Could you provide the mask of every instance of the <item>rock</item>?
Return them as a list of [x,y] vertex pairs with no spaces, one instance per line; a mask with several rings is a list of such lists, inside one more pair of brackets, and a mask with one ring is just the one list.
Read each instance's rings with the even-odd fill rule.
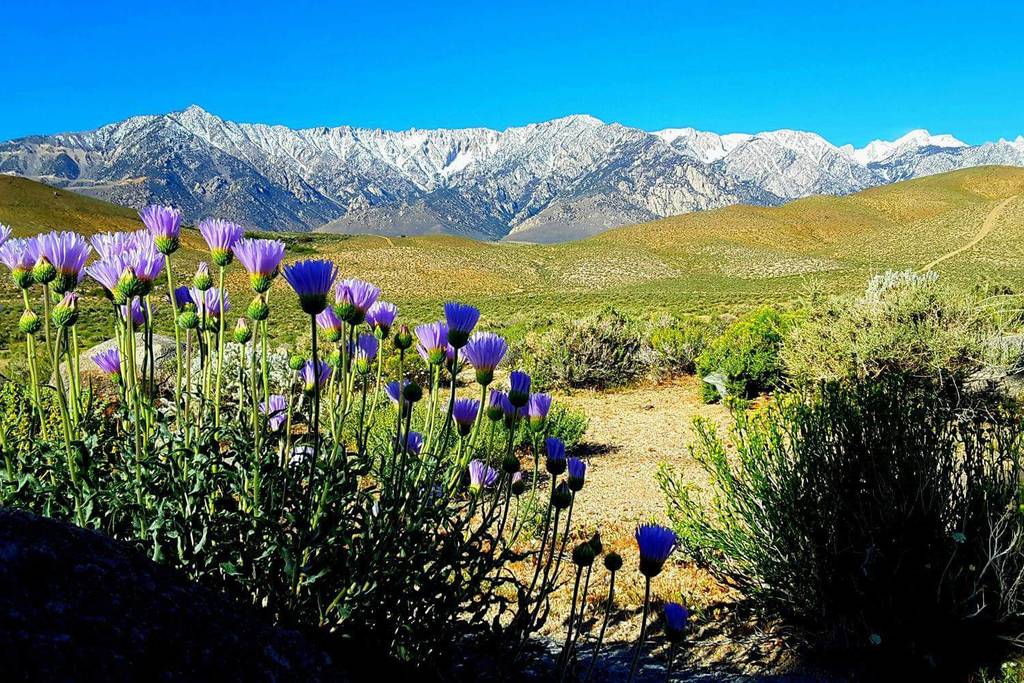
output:
[[[166,336],[153,334],[153,350],[156,372],[156,380],[159,382],[168,378],[174,373],[176,360],[175,347],[175,339]],[[98,353],[118,346],[116,339],[110,339],[94,346],[79,355],[79,365],[84,387],[88,386],[90,381],[96,386],[105,386],[106,376],[91,358]],[[144,336],[141,332],[135,334],[137,361],[141,365],[145,350]],[[62,374],[66,382],[68,377],[66,364],[61,364]]]
[[79,680],[151,681],[156,680],[347,681],[334,667],[329,657],[302,634],[275,626],[254,608],[234,602],[226,596],[190,582],[171,568],[156,564],[128,546],[95,532],[20,511],[0,509],[0,656],[4,680],[60,681]]

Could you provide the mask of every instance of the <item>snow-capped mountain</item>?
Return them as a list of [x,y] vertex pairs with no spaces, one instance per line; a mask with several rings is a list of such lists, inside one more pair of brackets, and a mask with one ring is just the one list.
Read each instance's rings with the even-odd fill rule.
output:
[[88,132],[27,137],[0,144],[0,171],[23,175],[137,208],[154,201],[179,206],[191,222],[212,214],[268,230],[314,230],[400,234],[449,233],[478,237],[549,241],[578,238],[622,224],[743,202],[770,205],[813,194],[843,194],[898,180],[983,164],[1024,165],[1024,137],[972,147],[950,136],[914,131],[893,142],[875,141],[862,148],[836,147],[816,134],[789,130],[723,135],[686,128],[649,132],[580,115],[499,131],[482,128],[392,131],[347,127],[301,129],[229,122],[196,107],[164,115],[135,117]]

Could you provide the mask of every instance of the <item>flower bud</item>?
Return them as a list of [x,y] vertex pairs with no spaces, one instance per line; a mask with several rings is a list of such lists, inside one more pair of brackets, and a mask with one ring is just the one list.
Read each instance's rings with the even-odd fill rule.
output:
[[31,270],[23,267],[16,267],[11,270],[11,276],[16,286],[22,289],[28,289],[35,282]]
[[422,387],[417,383],[413,381],[410,381],[402,387],[402,394],[405,400],[412,404],[422,399],[423,393]]
[[409,349],[413,343],[413,337],[408,325],[403,324],[393,338],[396,349],[403,350]]
[[32,271],[32,275],[35,282],[42,284],[47,285],[55,279],[57,275],[57,268],[49,261],[45,255],[40,255]]
[[293,371],[297,371],[301,370],[305,363],[305,358],[298,354],[292,354],[289,358],[289,366]]
[[603,545],[599,531],[595,531],[591,538],[589,542],[592,548],[594,549],[595,555],[600,555],[603,551]]
[[183,310],[177,317],[177,324],[181,329],[190,330],[198,328],[200,323],[200,318],[194,306],[186,306]]
[[236,343],[244,345],[249,342],[252,337],[252,331],[246,322],[245,318],[239,318],[233,331],[233,338]]
[[254,292],[261,294],[267,292],[270,288],[277,273],[263,274],[254,272],[250,274],[250,285]]
[[247,310],[247,314],[250,319],[257,322],[266,320],[269,316],[269,308],[268,304],[262,296],[256,296],[250,303]]
[[588,567],[592,565],[596,555],[593,548],[588,541],[578,545],[573,549],[572,556],[572,560],[575,565],[581,567]]
[[518,457],[513,454],[509,454],[502,459],[502,471],[508,474],[514,474],[520,471],[521,465]]
[[132,267],[128,266],[123,271],[115,287],[117,296],[126,301],[144,294],[145,287],[141,279],[137,277],[136,273]]
[[511,487],[511,493],[515,496],[520,496],[526,491],[526,484],[521,472],[517,472],[512,476]]
[[209,265],[205,262],[201,262],[198,267],[193,279],[193,286],[200,291],[205,291],[210,289],[213,284],[212,278],[209,272]]
[[33,335],[39,331],[42,325],[41,321],[36,313],[30,309],[26,309],[20,317],[18,325],[20,331],[24,334],[29,335]]
[[552,494],[552,505],[557,509],[565,509],[572,503],[573,495],[567,484],[563,481],[557,486]]
[[57,328],[61,328],[74,325],[77,322],[79,310],[78,305],[78,295],[73,292],[68,292],[54,308],[51,313],[52,322]]
[[324,357],[325,362],[333,368],[338,369],[342,368],[343,359],[340,350],[336,349],[332,349]]
[[623,560],[619,554],[613,551],[611,551],[604,556],[604,564],[607,570],[611,572],[616,572],[620,570],[623,564]]

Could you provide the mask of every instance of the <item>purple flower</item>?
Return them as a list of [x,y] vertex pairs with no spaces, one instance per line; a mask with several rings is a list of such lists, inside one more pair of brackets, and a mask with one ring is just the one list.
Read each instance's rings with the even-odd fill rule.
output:
[[88,242],[79,234],[72,232],[65,231],[47,233],[38,237],[38,243],[40,258],[44,257],[57,270],[57,276],[53,283],[53,290],[60,293],[71,291],[77,286],[86,261],[92,253],[92,249]]
[[269,289],[283,259],[286,246],[283,242],[277,240],[244,238],[238,240],[233,249],[235,256],[249,274],[252,289],[258,293],[265,293]]
[[146,323],[146,312],[139,299],[136,298],[131,300],[130,304],[120,306],[121,317],[125,320],[129,320],[129,315],[133,327],[140,327]]
[[569,487],[574,493],[582,489],[584,485],[587,466],[585,462],[578,458],[573,457],[567,459],[567,465],[568,475],[567,479]]
[[516,472],[512,475],[511,484],[511,493],[516,496],[522,495],[526,488],[522,472]]
[[561,440],[555,437],[547,437],[545,440],[546,464],[547,471],[555,477],[565,472],[567,464],[566,460],[565,445]]
[[422,434],[413,431],[408,433],[406,440],[406,447],[409,452],[415,455],[419,455],[421,451],[424,441]]
[[188,286],[179,286],[174,291],[174,299],[173,303],[176,311],[181,311],[185,306],[190,305],[195,306],[195,300],[193,299],[192,292]]
[[480,316],[479,310],[473,306],[456,302],[448,302],[443,305],[449,333],[449,342],[456,350],[465,346],[473,329],[476,325]]
[[275,394],[270,396],[268,401],[264,402],[260,402],[259,407],[261,413],[267,417],[269,429],[276,432],[286,420],[287,402],[285,396]]
[[401,395],[402,387],[408,384],[408,380],[403,380],[401,384],[396,380],[392,380],[385,385],[384,390],[390,400],[397,405],[399,403]]
[[151,244],[155,245],[152,234],[144,230],[139,231],[104,233],[99,233],[91,237],[90,242],[101,259],[107,259],[119,256],[125,252]]
[[322,360],[318,361],[319,369],[315,370],[312,360],[305,362],[300,373],[300,377],[303,383],[304,391],[312,395],[318,384],[321,390],[327,382],[331,375],[331,369],[329,365]]
[[221,219],[205,219],[199,222],[199,231],[209,247],[212,261],[221,268],[226,267],[231,261],[233,257],[233,250],[236,243],[242,238],[244,231],[242,227],[229,221]]
[[[507,402],[507,393],[493,388],[490,392],[486,411],[486,415],[491,421],[496,422],[502,419],[505,413],[504,407]],[[514,409],[509,402],[508,407],[513,410]]]
[[356,371],[362,374],[369,374],[371,361],[375,359],[377,355],[379,347],[379,342],[376,337],[370,334],[361,334],[356,341],[354,352],[355,366]]
[[484,386],[488,386],[493,380],[494,371],[506,355],[508,348],[506,341],[501,337],[493,333],[487,332],[479,332],[472,335],[465,347],[462,354],[475,370],[477,382]]
[[102,258],[85,268],[86,273],[98,282],[105,288],[107,296],[120,304],[126,302],[126,297],[118,291],[118,283],[126,268],[121,257]]
[[24,289],[30,287],[33,282],[31,272],[38,257],[38,243],[33,237],[25,239],[11,239],[4,242],[0,247],[0,261],[10,269],[12,278],[17,286]]
[[531,384],[531,379],[528,374],[520,370],[517,370],[510,373],[510,382],[509,399],[515,407],[525,407],[529,400],[529,395]]
[[284,276],[298,296],[303,311],[310,315],[315,316],[324,310],[327,306],[327,296],[330,291],[336,277],[336,269],[334,263],[326,260],[303,260],[284,267]]
[[535,393],[530,396],[527,407],[527,412],[532,427],[538,431],[543,428],[550,410],[552,402],[551,395],[544,393]]
[[452,418],[457,426],[460,435],[465,436],[469,434],[471,430],[479,412],[480,404],[478,400],[467,398],[459,398],[454,402],[452,412]]
[[482,488],[489,488],[497,481],[498,473],[496,470],[480,460],[475,459],[470,462],[468,467],[470,480],[470,491],[476,493]]
[[121,375],[121,363],[119,350],[115,347],[92,354],[92,359],[100,370],[106,374],[115,383],[120,381]]
[[153,284],[163,270],[166,260],[165,255],[158,251],[155,245],[147,245],[125,252],[123,257],[126,265],[132,269],[136,278],[141,282],[142,288],[140,295],[148,294],[152,289]]
[[316,322],[318,327],[324,331],[327,341],[332,342],[336,342],[342,337],[342,322],[330,307],[325,307],[323,311],[316,315]]
[[419,342],[417,349],[421,356],[431,365],[439,365],[447,361],[448,333],[447,323],[441,321],[416,326],[415,332]]
[[387,338],[397,316],[399,309],[395,304],[382,301],[377,301],[368,310],[366,316],[366,321],[377,336],[382,339]]
[[169,206],[151,205],[139,212],[140,218],[153,237],[157,249],[163,254],[168,255],[173,253],[178,249],[181,223],[181,212]]
[[10,227],[0,224],[0,247],[12,236],[12,231]]
[[640,557],[640,571],[648,578],[654,577],[660,573],[665,562],[677,546],[678,538],[672,530],[657,524],[650,523],[638,526],[635,532],[635,536],[638,546]]
[[689,611],[681,604],[672,602],[665,604],[663,610],[665,621],[665,628],[667,636],[670,642],[677,643],[682,640],[689,618]]
[[374,285],[356,278],[349,278],[339,282],[335,289],[335,311],[341,320],[354,325],[363,322],[369,310],[380,296],[381,290]]
[[230,302],[227,292],[224,293],[223,302],[221,301],[219,288],[211,288],[204,291],[193,289],[192,294],[193,302],[196,304],[198,311],[206,316],[208,320],[213,319],[219,319],[222,314],[230,310]]

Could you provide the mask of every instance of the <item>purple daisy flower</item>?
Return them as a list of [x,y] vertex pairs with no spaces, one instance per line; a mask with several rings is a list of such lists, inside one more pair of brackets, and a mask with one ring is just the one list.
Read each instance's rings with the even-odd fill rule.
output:
[[12,236],[12,231],[10,227],[2,224],[0,224],[0,247]]
[[162,272],[166,262],[166,256],[157,250],[156,245],[146,245],[132,250],[126,251],[123,258],[126,265],[131,268],[135,276],[141,284],[139,295],[144,295],[150,292],[156,279]]
[[125,252],[151,244],[156,245],[148,231],[141,230],[139,231],[104,233],[98,233],[90,238],[90,242],[101,260],[119,256]]
[[672,602],[665,604],[663,610],[665,622],[665,628],[666,634],[670,642],[677,643],[682,640],[684,634],[688,623],[689,616],[689,612],[686,607],[681,604]]
[[567,464],[564,442],[556,437],[547,437],[545,440],[546,468],[548,472],[554,476],[562,474],[566,470]]
[[232,222],[221,219],[205,219],[199,222],[199,231],[209,247],[212,261],[221,268],[226,267],[231,261],[233,257],[233,250],[236,243],[242,238],[244,231],[242,227]]
[[133,327],[137,328],[143,326],[147,320],[146,316],[146,312],[139,299],[131,299],[130,304],[121,305],[120,308],[122,319],[129,320],[129,315]]
[[545,423],[552,404],[552,399],[550,395],[545,393],[535,393],[530,396],[527,406],[527,413],[529,417],[531,425],[536,431],[542,429]]
[[361,374],[366,374],[370,372],[370,363],[377,357],[379,346],[379,342],[376,337],[370,334],[361,334],[356,341],[355,347],[353,350],[353,354],[355,361],[355,370]]
[[369,310],[380,296],[381,290],[376,286],[357,278],[349,278],[339,282],[335,289],[335,311],[342,320],[353,325],[363,322]]
[[325,260],[303,260],[284,267],[284,276],[298,296],[303,311],[310,315],[315,316],[324,310],[327,306],[327,296],[330,291],[336,277],[336,269],[333,262]]
[[304,391],[311,395],[319,384],[321,391],[330,377],[332,372],[330,366],[322,360],[318,360],[319,369],[315,370],[312,360],[305,362],[300,373],[300,377],[303,383]]
[[193,301],[196,305],[199,312],[204,313],[208,320],[214,320],[219,319],[222,314],[228,312],[231,307],[227,291],[223,295],[223,309],[219,289],[215,287],[202,291],[193,288],[192,293]]
[[522,472],[517,472],[512,475],[511,484],[511,493],[516,496],[522,495],[527,490]]
[[53,290],[59,293],[72,291],[77,285],[86,261],[92,253],[92,249],[87,240],[77,233],[67,231],[47,233],[38,237],[38,242],[40,257],[44,257],[57,270],[57,275],[53,282]]
[[449,342],[455,349],[459,349],[466,345],[470,335],[479,320],[480,311],[473,306],[456,302],[446,302],[444,306],[444,312],[449,331]]
[[406,440],[406,447],[409,452],[414,455],[420,455],[424,441],[423,435],[418,432],[413,431],[408,433]]
[[464,365],[461,359],[459,359],[456,349],[449,344],[446,348],[446,361],[445,366],[452,375],[458,375]]
[[277,431],[284,423],[286,419],[287,405],[287,401],[285,396],[275,394],[270,396],[268,401],[260,402],[259,407],[260,413],[267,417],[268,426],[271,431]]
[[31,237],[26,239],[11,239],[4,242],[0,247],[0,261],[10,269],[12,278],[16,285],[23,289],[30,287],[33,282],[31,271],[38,257],[38,248],[37,241]]
[[91,357],[99,369],[109,377],[113,382],[118,383],[121,379],[121,363],[119,350],[115,347],[102,351],[98,352]]
[[251,287],[256,293],[262,293],[268,290],[277,274],[285,253],[286,246],[283,242],[276,240],[243,238],[238,240],[233,249],[234,255],[249,274]]
[[417,349],[421,356],[431,365],[439,365],[447,361],[448,333],[447,323],[440,321],[416,326],[415,333],[419,341]]
[[460,398],[454,401],[452,409],[452,418],[456,425],[460,435],[466,436],[470,433],[479,413],[480,403],[478,400],[467,398]]
[[489,488],[498,480],[498,473],[496,470],[480,460],[475,459],[470,462],[468,467],[470,480],[470,491],[475,493],[480,491],[483,488]]
[[578,458],[573,457],[567,459],[567,468],[568,474],[567,479],[569,487],[574,493],[582,489],[584,485],[587,466],[585,462]]
[[483,386],[488,386],[493,380],[494,371],[506,355],[508,348],[506,341],[502,337],[490,332],[478,332],[471,336],[464,348],[462,354],[475,370],[477,382]]
[[369,308],[366,314],[366,321],[378,338],[383,339],[387,338],[393,325],[399,311],[398,307],[392,303],[382,301],[378,301]]
[[[497,422],[503,418],[505,413],[504,407],[507,402],[507,394],[499,390],[493,389],[490,390],[486,412],[487,417],[493,422]],[[511,409],[511,404],[508,404]]]
[[528,374],[520,370],[517,370],[510,373],[509,381],[510,381],[509,399],[515,407],[525,407],[528,403],[531,384],[531,379]]
[[173,303],[176,311],[181,311],[185,306],[190,305],[195,306],[195,302],[192,295],[192,292],[188,286],[179,286],[174,291],[174,299]]
[[156,247],[162,254],[167,255],[174,253],[180,246],[179,236],[180,238],[181,215],[180,211],[168,206],[151,205],[140,211],[139,215],[142,221],[152,236]]
[[650,523],[637,526],[635,533],[635,538],[637,542],[640,556],[640,572],[650,579],[659,574],[665,562],[677,546],[678,540],[676,535],[671,529],[657,524]]
[[341,339],[342,333],[342,322],[330,307],[325,307],[323,311],[316,315],[316,322],[318,327],[325,333],[325,337],[328,342],[336,342]]

